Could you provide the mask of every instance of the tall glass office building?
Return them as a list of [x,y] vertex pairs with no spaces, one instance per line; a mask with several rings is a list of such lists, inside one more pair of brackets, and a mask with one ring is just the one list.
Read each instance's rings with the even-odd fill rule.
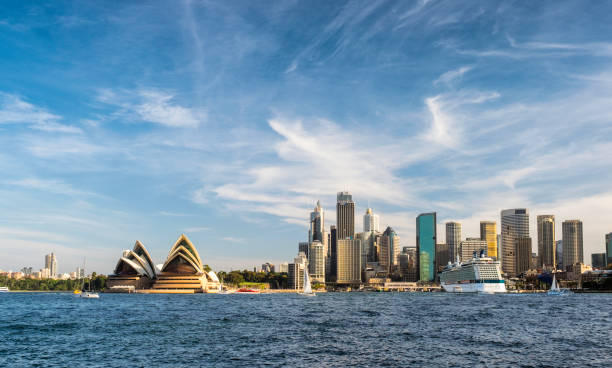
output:
[[612,233],[609,233],[605,235],[606,250],[606,259],[605,261],[606,265],[612,263]]
[[436,267],[435,253],[437,240],[436,233],[436,212],[428,213],[420,214],[416,219],[417,268],[419,275],[419,280],[424,281],[433,281],[436,275],[435,271]]

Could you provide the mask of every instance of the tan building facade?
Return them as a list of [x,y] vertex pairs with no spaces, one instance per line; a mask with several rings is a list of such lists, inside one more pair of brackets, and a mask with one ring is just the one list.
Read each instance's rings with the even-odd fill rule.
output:
[[486,241],[487,245],[487,254],[489,257],[497,259],[498,255],[497,248],[498,250],[497,238],[496,221],[480,221],[480,239]]

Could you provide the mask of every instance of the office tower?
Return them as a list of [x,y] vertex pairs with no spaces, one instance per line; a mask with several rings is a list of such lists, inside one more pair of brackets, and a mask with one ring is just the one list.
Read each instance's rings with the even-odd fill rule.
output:
[[336,282],[339,284],[347,284],[356,285],[361,283],[361,241],[357,239],[338,239],[336,244],[337,248],[337,267]]
[[301,251],[295,259],[294,257],[294,262],[288,264],[288,289],[303,289],[304,283],[304,272],[307,266],[307,260],[306,255]]
[[337,209],[336,213],[337,219],[336,223],[337,231],[337,239],[353,239],[355,234],[354,217],[355,204],[352,199],[352,195],[348,192],[337,192]]
[[584,263],[583,256],[583,228],[581,220],[567,220],[562,222],[563,257],[563,264],[566,270],[568,266],[578,263]]
[[330,235],[329,239],[330,249],[329,251],[330,255],[330,265],[328,275],[328,279],[325,281],[331,282],[335,282],[337,273],[337,231],[336,226],[330,226]]
[[368,208],[365,213],[363,219],[363,231],[366,232],[373,231],[378,232],[380,231],[379,226],[379,217],[378,215],[373,213],[371,208]]
[[325,255],[323,243],[318,240],[310,243],[308,257],[308,270],[310,277],[312,281],[317,281],[323,283],[325,282]]
[[531,254],[530,263],[530,269],[535,270],[537,270],[538,266],[540,263],[540,258],[537,254],[532,252]]
[[481,240],[481,238],[468,238],[465,240],[460,242],[459,249],[459,256],[462,263],[474,257],[474,251],[479,258],[481,251],[483,251],[487,254],[488,249],[488,245],[486,240]]
[[593,268],[602,269],[606,266],[605,262],[606,258],[606,254],[604,253],[595,253],[591,254],[591,264]]
[[76,270],[76,277],[79,278],[84,278],[85,276],[85,269],[83,268],[77,267]]
[[319,200],[317,203],[313,211],[310,215],[309,241],[311,243],[315,241],[320,241],[323,245],[327,243],[325,228],[324,212]]
[[531,264],[532,250],[532,241],[530,237],[518,237],[514,239],[516,243],[515,248],[516,255],[515,259],[516,275],[520,275],[529,270]]
[[298,253],[303,252],[308,258],[309,247],[309,243],[307,242],[299,242],[298,251]]
[[51,253],[45,256],[45,268],[49,269],[49,278],[56,278],[57,276],[57,261],[55,256],[54,253]]
[[283,262],[285,263],[280,263],[278,268],[278,272],[281,273],[288,273],[288,262]]
[[448,264],[450,260],[449,249],[448,245],[444,243],[438,243],[440,244],[436,244],[436,257],[435,255],[437,266],[437,272],[441,272]]
[[461,232],[461,224],[457,222],[448,222],[445,224],[446,232],[446,243],[449,249],[449,258],[451,258],[453,263],[455,262],[459,253],[459,247],[462,237]]
[[562,240],[557,240],[555,243],[555,253],[556,265],[556,269],[560,270],[564,270],[565,269],[563,263],[563,244]]
[[539,261],[538,266],[544,269],[554,269],[556,261],[555,252],[555,220],[554,215],[537,215],[537,222],[538,250]]
[[480,221],[480,239],[487,242],[487,256],[496,259],[498,258],[497,247],[498,249],[497,238],[496,221]]
[[261,271],[265,273],[274,273],[275,271],[275,266],[272,264],[268,262],[264,264],[263,263],[261,267]]
[[502,270],[511,277],[518,275],[516,265],[516,238],[522,238],[529,237],[529,213],[527,209],[523,208],[517,209],[509,209],[501,211],[501,250]]
[[387,272],[392,272],[394,266],[397,266],[399,261],[398,261],[400,246],[400,239],[396,232],[389,226],[383,233],[380,238],[379,251],[378,258],[380,267]]
[[437,242],[436,229],[436,212],[420,214],[416,219],[417,266],[418,278],[421,281],[434,281],[436,274],[435,246]]
[[605,242],[606,256],[606,260],[605,262],[607,267],[608,264],[612,264],[612,232],[605,235]]
[[377,255],[378,247],[378,242],[381,235],[379,232],[373,230],[357,234],[356,237],[362,240],[362,250],[363,266],[367,262],[376,262],[378,258],[378,253]]

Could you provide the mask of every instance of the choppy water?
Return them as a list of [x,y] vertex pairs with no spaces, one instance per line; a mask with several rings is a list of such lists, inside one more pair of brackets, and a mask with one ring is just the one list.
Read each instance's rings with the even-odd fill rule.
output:
[[331,293],[311,298],[290,294],[251,295],[134,295],[102,294],[99,300],[79,299],[70,294],[0,293],[0,367],[182,367],[205,366],[233,367],[272,366],[486,366],[517,367],[611,366],[612,358],[612,294],[582,295],[577,294],[564,297],[549,297],[542,295],[458,295],[439,293]]

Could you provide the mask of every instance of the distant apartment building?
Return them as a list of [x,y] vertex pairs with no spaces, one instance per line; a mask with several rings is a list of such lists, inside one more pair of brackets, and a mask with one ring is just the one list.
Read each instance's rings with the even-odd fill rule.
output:
[[362,268],[361,261],[361,241],[358,239],[337,239],[337,266],[336,283],[341,284],[349,284],[353,285],[361,283],[361,272]]
[[262,272],[267,273],[271,273],[275,272],[275,266],[272,264],[268,262],[264,264],[262,264],[261,269]]
[[583,254],[583,228],[581,220],[567,220],[562,222],[563,246],[563,264],[565,268],[576,263],[584,263]]
[[283,262],[285,263],[280,263],[278,266],[278,268],[277,272],[282,273],[288,273],[288,262]]
[[487,255],[492,258],[497,259],[498,255],[497,249],[498,249],[497,239],[497,235],[496,222],[494,221],[480,221],[480,239],[486,241],[487,245]]
[[606,261],[606,254],[604,253],[592,253],[591,256],[591,264],[593,268],[600,269],[604,269],[606,266],[605,259]]
[[55,253],[51,253],[45,256],[45,268],[49,270],[49,272],[47,278],[56,278],[57,276],[57,261],[56,256],[53,254]]
[[[510,276],[512,277],[519,274],[516,262],[517,262],[517,239],[522,238],[529,238],[529,213],[527,208],[519,208],[517,209],[509,209],[501,211],[501,250],[502,270]],[[529,252],[529,258],[531,254],[531,249]]]
[[459,253],[459,246],[462,239],[462,228],[460,223],[456,222],[448,222],[445,224],[446,236],[446,243],[449,249],[449,258],[451,258],[453,263],[455,262]]
[[287,279],[288,283],[288,288],[298,290],[303,289],[304,283],[304,273],[308,262],[306,256],[303,252],[300,252],[293,262],[288,264],[288,275]]
[[460,242],[459,249],[459,254],[461,262],[465,262],[473,258],[475,253],[478,257],[483,250],[486,255],[488,250],[488,246],[487,241],[479,238],[468,238],[465,240]]
[[400,252],[400,238],[397,234],[391,227],[387,227],[386,229],[380,237],[378,260],[380,267],[388,272],[392,272],[393,268],[398,265],[399,261],[398,257]]
[[325,256],[324,245],[318,240],[311,243],[310,244],[308,256],[308,269],[309,275],[312,281],[316,281],[321,283],[325,283]]
[[538,255],[539,259],[538,266],[550,270],[555,269],[556,262],[555,245],[555,219],[554,215],[537,215]]
[[420,281],[434,281],[436,274],[436,270],[435,247],[437,243],[436,228],[436,212],[419,214],[416,219],[416,232],[417,268],[418,276]]
[[516,272],[515,276],[523,274],[531,268],[532,252],[532,241],[530,237],[519,237],[515,239],[516,244],[515,247],[516,256],[515,259],[515,267]]

